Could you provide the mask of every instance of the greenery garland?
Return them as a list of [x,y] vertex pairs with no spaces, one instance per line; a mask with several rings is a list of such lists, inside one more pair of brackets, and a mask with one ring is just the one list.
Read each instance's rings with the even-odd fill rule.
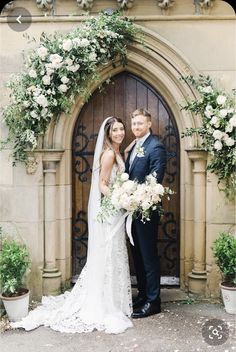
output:
[[218,88],[214,85],[212,80],[209,76],[199,75],[199,77],[197,78],[190,76],[183,78],[186,82],[196,88],[200,96],[199,100],[188,101],[186,105],[182,107],[184,110],[193,112],[195,116],[200,115],[202,120],[202,125],[197,128],[188,128],[183,134],[183,136],[192,136],[196,134],[200,136],[202,141],[202,148],[210,153],[210,159],[208,165],[208,170],[217,175],[220,183],[220,181],[224,181],[224,185],[222,189],[230,200],[234,199],[236,192],[236,151],[235,147],[236,133],[236,113],[234,99]]
[[13,144],[13,165],[18,161],[27,163],[27,150],[33,151],[37,146],[38,138],[45,133],[50,122],[60,116],[62,112],[69,113],[75,99],[79,95],[88,98],[89,94],[86,85],[99,79],[97,71],[100,66],[109,64],[111,61],[114,66],[118,57],[125,66],[127,62],[127,45],[132,42],[139,31],[129,19],[122,17],[118,12],[111,15],[101,13],[98,17],[86,20],[83,27],[77,28],[66,34],[57,33],[52,36],[42,33],[39,47],[28,53],[25,59],[25,72],[15,75],[7,85],[11,88],[10,103],[4,110],[4,120],[9,130],[8,139],[0,144],[2,148],[8,144]]

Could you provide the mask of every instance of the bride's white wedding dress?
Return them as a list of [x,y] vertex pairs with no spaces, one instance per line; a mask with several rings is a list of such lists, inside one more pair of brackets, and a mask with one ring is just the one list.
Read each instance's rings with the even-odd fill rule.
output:
[[[76,333],[89,332],[96,330],[115,334],[124,332],[127,328],[132,327],[132,323],[129,318],[132,312],[132,302],[131,287],[125,233],[125,224],[122,218],[122,214],[109,218],[109,223],[98,223],[95,218],[89,219],[89,240],[88,247],[87,262],[71,292],[56,296],[42,297],[42,304],[35,309],[29,312],[28,316],[15,323],[11,323],[11,327],[31,330],[42,325],[49,327],[57,331],[71,333]],[[88,216],[94,216],[94,207],[100,203],[100,194],[96,195],[97,189],[92,190],[92,185],[91,187]],[[109,182],[113,181],[118,171],[124,171],[124,163],[119,156],[115,165],[114,163]]]

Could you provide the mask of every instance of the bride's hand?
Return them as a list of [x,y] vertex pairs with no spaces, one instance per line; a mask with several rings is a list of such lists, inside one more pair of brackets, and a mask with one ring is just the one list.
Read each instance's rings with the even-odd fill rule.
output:
[[124,155],[125,161],[127,159],[129,151],[130,151],[136,142],[136,139],[134,139],[126,148],[124,151]]

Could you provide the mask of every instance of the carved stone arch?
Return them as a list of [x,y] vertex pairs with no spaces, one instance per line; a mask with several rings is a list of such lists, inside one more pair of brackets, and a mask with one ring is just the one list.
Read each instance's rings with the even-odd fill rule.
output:
[[[196,120],[190,114],[180,110],[180,104],[184,104],[187,96],[191,99],[197,98],[193,89],[179,78],[182,76],[191,75],[196,75],[196,71],[191,63],[183,56],[181,52],[170,43],[158,34],[146,28],[141,27],[144,33],[144,46],[135,41],[128,49],[128,64],[124,69],[142,78],[159,91],[159,92],[168,103],[174,114],[179,131],[183,130],[187,127],[196,127]],[[74,126],[78,115],[84,103],[82,98],[78,97],[73,107],[69,117],[62,114],[57,124],[53,123],[50,126],[44,138],[44,147],[61,148],[70,148]],[[91,84],[89,88],[91,93],[100,85],[110,77],[124,70],[122,66],[118,65],[115,69],[111,65],[99,71],[100,77],[100,82]]]
[[[146,28],[141,27],[144,33],[144,40],[145,47],[138,42],[134,42],[128,49],[128,64],[125,70],[139,77],[155,88],[167,103],[175,119],[179,134],[187,127],[196,127],[197,121],[191,114],[181,110],[180,105],[185,103],[187,96],[191,99],[197,98],[195,93],[190,86],[180,79],[181,76],[192,75],[198,74],[192,64],[173,45],[156,33]],[[58,263],[59,270],[62,272],[62,280],[70,279],[71,275],[71,241],[70,237],[71,229],[71,217],[72,213],[71,206],[72,171],[71,167],[72,147],[72,141],[75,125],[84,103],[83,98],[79,97],[76,100],[71,112],[71,116],[61,115],[57,123],[51,123],[44,138],[43,144],[43,148],[58,149],[63,149],[64,153],[57,169],[56,183],[58,186],[58,197],[64,201],[58,202],[57,211],[63,219],[59,227],[59,238],[64,239],[58,244],[60,256]],[[181,177],[180,182],[180,211],[181,215],[180,238],[180,277],[181,287],[184,288],[188,285],[188,274],[193,268],[193,202],[191,202],[193,190],[192,171],[192,162],[185,151],[190,147],[191,140],[183,139],[180,138],[180,161],[181,169],[180,173]],[[92,93],[104,82],[110,77],[117,75],[125,69],[117,62],[116,69],[111,64],[100,70],[100,82],[92,83],[89,88]],[[189,237],[186,242],[186,232]]]

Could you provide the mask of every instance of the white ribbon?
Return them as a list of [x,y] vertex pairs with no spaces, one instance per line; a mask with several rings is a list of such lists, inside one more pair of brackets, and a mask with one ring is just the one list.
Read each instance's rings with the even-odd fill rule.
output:
[[134,246],[134,244],[131,230],[132,226],[132,213],[131,215],[128,211],[121,216],[115,226],[112,230],[110,236],[107,237],[106,241],[111,240],[115,234],[116,234],[119,229],[123,224],[125,220],[126,216],[127,217],[126,226],[126,231],[131,244]]

